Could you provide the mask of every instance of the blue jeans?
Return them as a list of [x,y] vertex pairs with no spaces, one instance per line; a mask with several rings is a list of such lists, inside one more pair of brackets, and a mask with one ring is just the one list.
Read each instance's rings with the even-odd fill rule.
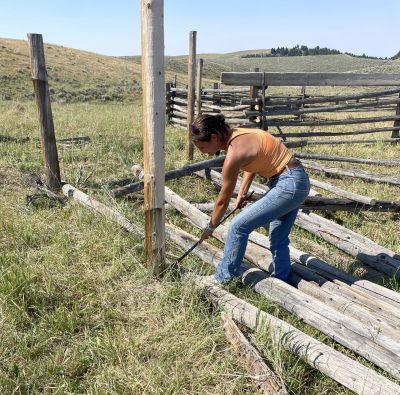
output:
[[300,206],[308,195],[310,188],[309,177],[301,165],[293,169],[286,168],[283,172],[272,179],[270,190],[259,199],[240,213],[231,221],[224,251],[224,257],[217,267],[215,277],[218,282],[223,283],[240,275],[240,268],[246,249],[249,234],[255,229],[269,224],[269,236],[273,267],[272,276],[287,282],[291,269],[289,247],[289,234],[294,223]]

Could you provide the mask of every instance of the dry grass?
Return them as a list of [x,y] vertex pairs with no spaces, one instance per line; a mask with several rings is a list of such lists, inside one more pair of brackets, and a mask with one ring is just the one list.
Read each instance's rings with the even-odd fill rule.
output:
[[[233,357],[225,340],[219,321],[219,314],[203,301],[195,290],[166,276],[163,280],[153,279],[146,265],[141,238],[121,231],[117,226],[70,201],[61,207],[42,200],[27,208],[25,204],[26,194],[32,194],[35,176],[43,174],[35,105],[32,101],[0,101],[0,135],[19,138],[30,137],[29,143],[0,142],[0,338],[4,346],[0,353],[0,393],[33,394],[80,393],[97,394],[251,394],[257,392],[240,362]],[[83,135],[91,137],[90,143],[58,146],[63,179],[74,185],[82,172],[81,183],[93,170],[93,175],[80,188],[97,187],[89,193],[119,211],[136,224],[143,225],[143,209],[141,201],[112,198],[106,188],[98,188],[104,180],[129,177],[131,164],[143,161],[140,103],[52,103],[57,139]],[[292,394],[346,394],[350,392],[275,345],[267,333],[255,333],[254,339],[266,358],[284,379]],[[138,66],[125,60],[115,59],[108,63],[109,58],[49,45],[46,50],[50,72],[59,73],[66,80],[82,78],[82,84],[93,84],[82,70],[93,70],[110,80],[110,87],[123,75],[139,73]],[[400,223],[398,215],[381,213],[338,213],[327,216],[397,252]],[[236,283],[228,286],[232,292],[368,365],[366,361],[349,352],[274,304]],[[340,267],[354,271],[354,259],[334,247],[296,228],[292,236],[293,244]],[[385,159],[398,159],[398,146],[377,143],[369,145],[305,147],[302,151]],[[218,192],[209,182],[198,178],[188,177],[167,183],[171,188],[191,201],[210,202]],[[339,187],[378,198],[399,200],[398,187],[343,178],[328,180]],[[184,165],[185,132],[167,126],[165,150],[167,170]],[[0,40],[0,51],[13,48],[13,60],[0,71],[13,76],[12,67],[25,78],[27,54],[23,48],[26,43]],[[168,220],[194,233],[200,233],[172,209],[167,214]],[[203,273],[213,272],[196,258],[189,256],[185,264]],[[168,241],[167,256],[171,260],[183,252]],[[361,166],[374,171],[396,174],[396,169]],[[399,287],[396,281],[386,277],[387,285],[395,289]],[[328,166],[356,167],[350,164],[326,162]],[[205,159],[196,151],[195,160]],[[67,57],[72,63],[64,67]]]

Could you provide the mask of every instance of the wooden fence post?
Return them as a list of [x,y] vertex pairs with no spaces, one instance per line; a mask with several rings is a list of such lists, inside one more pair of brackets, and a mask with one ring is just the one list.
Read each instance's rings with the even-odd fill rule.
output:
[[202,85],[203,65],[203,59],[198,59],[197,74],[197,81],[196,86],[197,84],[196,108],[197,112],[196,110],[197,115],[201,114],[202,94]]
[[[221,105],[220,100],[220,95],[215,92],[213,92],[213,104],[216,105]],[[213,85],[213,89],[215,90],[219,89],[219,84],[218,82],[214,82]]]
[[[397,129],[396,131],[396,129],[392,131],[391,137],[394,138],[399,138],[400,136],[400,130]],[[397,116],[400,115],[400,102],[398,105],[397,103],[395,115]],[[396,120],[395,119],[393,127],[399,127],[400,125],[400,120]],[[400,99],[400,95],[399,93],[399,97]]]
[[172,109],[171,102],[172,98],[171,87],[173,83],[169,82],[167,82],[165,88],[165,92],[166,92],[165,96],[166,104],[165,110],[166,116],[166,122],[169,123],[171,122],[172,113]]
[[[258,86],[250,86],[249,94],[250,98],[255,99],[257,99],[258,98],[259,88]],[[260,105],[258,104],[256,105],[252,105],[250,106],[250,110],[254,110],[259,109]],[[251,122],[254,122],[257,117],[249,117],[249,121]],[[259,68],[254,68],[254,72],[259,72]]]
[[53,120],[51,108],[50,98],[44,52],[43,40],[41,34],[27,34],[30,53],[31,68],[33,85],[37,106],[40,130],[46,177],[46,182],[49,188],[54,191],[60,190],[61,186],[61,179]]
[[164,204],[165,174],[165,156],[164,151],[165,129],[165,87],[164,64],[164,29],[163,12],[164,4],[163,0],[141,0],[142,69],[143,130],[144,148],[144,203],[145,225],[145,247],[148,264],[152,266],[154,274],[159,275],[165,268],[165,208]]
[[188,80],[187,103],[187,159],[192,161],[194,148],[193,144],[190,139],[190,126],[193,122],[194,118],[195,98],[195,86],[196,64],[196,31],[190,31],[189,38],[189,47],[188,70]]
[[[301,99],[303,99],[303,101],[306,97],[306,86],[302,86],[301,89]],[[300,120],[303,120],[304,119],[304,115],[301,114],[299,117]],[[303,109],[305,108],[304,103],[300,105],[300,108]]]

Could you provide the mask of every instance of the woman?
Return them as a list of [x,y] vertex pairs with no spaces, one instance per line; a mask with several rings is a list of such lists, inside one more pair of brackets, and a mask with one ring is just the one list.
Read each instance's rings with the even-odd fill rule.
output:
[[236,202],[236,207],[241,208],[245,206],[247,193],[256,174],[269,179],[270,190],[258,200],[235,217],[231,222],[225,246],[223,259],[218,265],[215,277],[218,282],[223,283],[240,276],[240,266],[243,259],[249,235],[254,229],[269,224],[270,249],[273,257],[273,276],[287,282],[290,274],[289,234],[295,220],[300,204],[306,199],[309,192],[310,186],[308,177],[301,164],[279,140],[267,132],[257,129],[236,128],[232,129],[227,125],[222,115],[200,115],[191,126],[191,141],[203,153],[213,155],[222,150],[226,151],[226,156],[222,170],[222,187],[214,206],[210,222],[201,237],[201,241],[210,237],[218,223],[222,219],[231,199],[240,171],[243,170],[243,178]]

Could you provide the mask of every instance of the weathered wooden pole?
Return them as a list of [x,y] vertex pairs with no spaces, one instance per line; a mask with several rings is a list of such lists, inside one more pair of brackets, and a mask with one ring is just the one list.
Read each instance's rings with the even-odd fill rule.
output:
[[197,66],[197,79],[196,83],[197,87],[196,106],[196,111],[197,115],[201,114],[202,99],[201,94],[202,96],[202,86],[203,66],[203,59],[198,59]]
[[47,74],[45,63],[43,40],[41,34],[27,34],[30,53],[31,68],[33,85],[37,106],[44,161],[46,178],[46,182],[49,188],[54,191],[58,191],[61,186],[61,181],[58,157],[50,99]]
[[141,0],[142,71],[143,128],[144,152],[144,194],[145,232],[145,247],[148,264],[153,267],[154,274],[159,275],[165,268],[165,214],[164,199],[165,177],[165,156],[164,151],[165,129],[165,87],[164,64],[164,31],[163,12],[164,4],[163,0]]
[[[399,138],[400,136],[400,132],[398,129],[394,129],[392,132],[391,137],[394,138]],[[400,104],[397,104],[396,109],[395,115],[397,116],[400,115]],[[396,119],[393,126],[395,127],[399,127],[400,125],[400,120]],[[400,95],[399,93],[399,97],[400,99]]]
[[[214,91],[213,94],[213,104],[221,106],[220,98],[220,94]],[[218,82],[214,82],[213,85],[213,89],[215,90],[219,89],[219,84]]]
[[171,87],[173,83],[169,82],[167,82],[165,88],[166,93],[165,97],[166,103],[165,109],[166,117],[166,122],[170,123],[171,122],[172,112],[171,100],[172,98]]
[[193,155],[194,147],[190,139],[190,127],[193,122],[194,118],[195,102],[195,88],[196,66],[196,31],[190,31],[189,38],[189,46],[188,69],[188,79],[187,102],[187,159],[192,161]]
[[[259,87],[257,86],[250,86],[249,93],[249,97],[252,99],[258,99],[259,89]],[[258,105],[254,105],[250,106],[250,110],[259,110],[260,104],[256,104]],[[249,117],[249,122],[255,122],[257,118],[258,117]],[[254,68],[254,72],[259,72],[259,68]]]

